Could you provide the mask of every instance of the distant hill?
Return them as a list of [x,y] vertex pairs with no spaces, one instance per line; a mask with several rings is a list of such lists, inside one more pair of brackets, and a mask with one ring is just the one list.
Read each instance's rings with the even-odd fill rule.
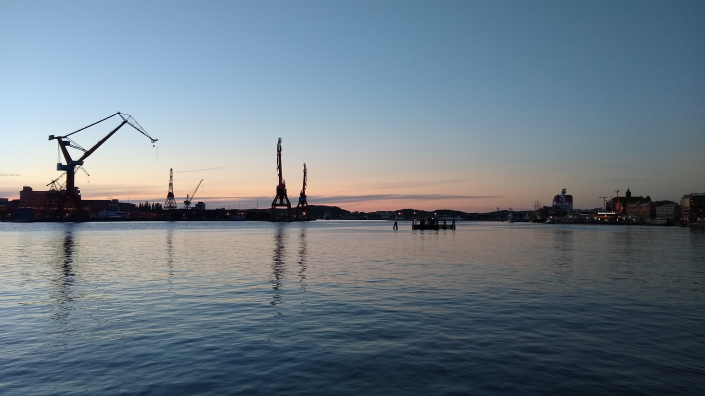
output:
[[336,206],[316,205],[309,205],[309,213],[318,219],[322,219],[326,211],[329,211],[331,215],[331,218],[340,219],[347,215],[349,215],[351,212],[340,208]]

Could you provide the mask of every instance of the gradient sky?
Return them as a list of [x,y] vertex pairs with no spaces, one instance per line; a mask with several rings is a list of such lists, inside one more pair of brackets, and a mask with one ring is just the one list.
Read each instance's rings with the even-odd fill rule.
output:
[[[684,193],[705,191],[705,1],[100,1],[0,1],[0,197],[18,198],[23,184],[41,191],[56,176],[57,146],[47,135],[64,135],[119,111],[130,114],[158,141],[156,147],[135,130],[126,126],[85,161],[90,177],[79,171],[76,177],[84,198],[164,202],[170,168],[174,169],[174,190],[179,201],[203,179],[196,201],[205,201],[209,208],[269,206],[276,190],[276,138],[283,139],[283,169],[291,201],[296,204],[301,187],[303,162],[307,163],[309,203],[336,205],[354,211],[451,208],[466,211],[532,208],[536,199],[546,206],[563,187],[574,196],[576,208],[601,207],[599,196],[613,196],[615,190],[630,187],[634,195],[649,195],[654,199],[679,200]],[[110,120],[71,137],[89,148],[118,123]]]

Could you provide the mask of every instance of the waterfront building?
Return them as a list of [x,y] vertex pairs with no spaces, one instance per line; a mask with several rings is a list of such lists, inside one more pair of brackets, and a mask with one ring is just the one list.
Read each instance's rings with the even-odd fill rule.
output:
[[705,223],[705,193],[691,193],[689,194],[685,194],[681,200],[681,219],[684,224]]
[[30,186],[24,186],[20,192],[19,208],[30,208],[38,210],[42,210],[45,208],[47,191],[34,191]]
[[641,204],[652,201],[651,200],[650,196],[643,197],[641,196],[632,196],[630,189],[628,188],[625,193],[624,197],[614,197],[607,202],[607,211],[614,211],[618,213],[626,213],[629,204]]
[[630,202],[626,207],[626,213],[631,219],[646,220],[652,219],[655,215],[654,205],[649,201],[647,202]]
[[373,214],[380,219],[386,220],[388,219],[392,219],[396,216],[398,216],[396,212],[390,211],[376,211],[370,214]]
[[680,213],[680,205],[674,203],[672,204],[665,204],[655,207],[655,214],[657,219],[663,219],[667,221],[674,221],[679,220],[681,216]]
[[[35,214],[40,217],[45,216],[47,212],[51,212],[51,205],[48,200],[48,195],[49,191],[34,191],[31,186],[24,186],[20,194],[17,207],[33,209]],[[115,199],[110,199],[106,200],[82,200],[81,203],[84,210],[92,217],[100,217],[100,211],[114,212],[119,211],[128,212],[137,211],[137,205],[129,203],[122,203]]]
[[555,195],[553,201],[553,207],[564,211],[569,212],[573,210],[573,195],[566,195],[566,190],[565,188],[561,190],[561,194]]

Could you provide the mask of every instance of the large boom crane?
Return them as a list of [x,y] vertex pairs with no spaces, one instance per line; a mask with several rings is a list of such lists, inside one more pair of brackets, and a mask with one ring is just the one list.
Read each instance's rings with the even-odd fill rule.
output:
[[201,180],[194,190],[188,194],[186,199],[184,202],[184,209],[191,209],[191,203],[203,180],[202,178]]
[[[154,144],[158,140],[151,137],[139,124],[132,116],[118,112],[114,114],[64,136],[49,135],[49,140],[56,140],[67,164],[57,163],[57,171],[66,171],[66,179],[65,188],[59,198],[57,206],[58,213],[62,213],[67,203],[71,202],[75,209],[74,215],[80,216],[82,211],[80,191],[75,185],[75,172],[83,165],[85,160],[92,154],[115,133],[126,124],[128,124],[147,137]],[[118,115],[122,120],[120,124],[88,150],[85,149],[68,137],[111,118]],[[68,150],[69,147],[82,151],[83,155],[78,159],[74,160]]]

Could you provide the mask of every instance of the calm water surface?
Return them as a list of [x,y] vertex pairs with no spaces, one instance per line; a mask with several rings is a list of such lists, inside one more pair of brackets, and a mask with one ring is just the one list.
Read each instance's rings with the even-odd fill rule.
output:
[[107,394],[247,394],[404,395],[435,394],[705,394],[705,232],[679,228],[483,223],[461,223],[455,231],[411,231],[409,222],[393,232],[391,222],[321,221],[308,223],[274,224],[261,222],[167,223],[0,224],[0,395]]

